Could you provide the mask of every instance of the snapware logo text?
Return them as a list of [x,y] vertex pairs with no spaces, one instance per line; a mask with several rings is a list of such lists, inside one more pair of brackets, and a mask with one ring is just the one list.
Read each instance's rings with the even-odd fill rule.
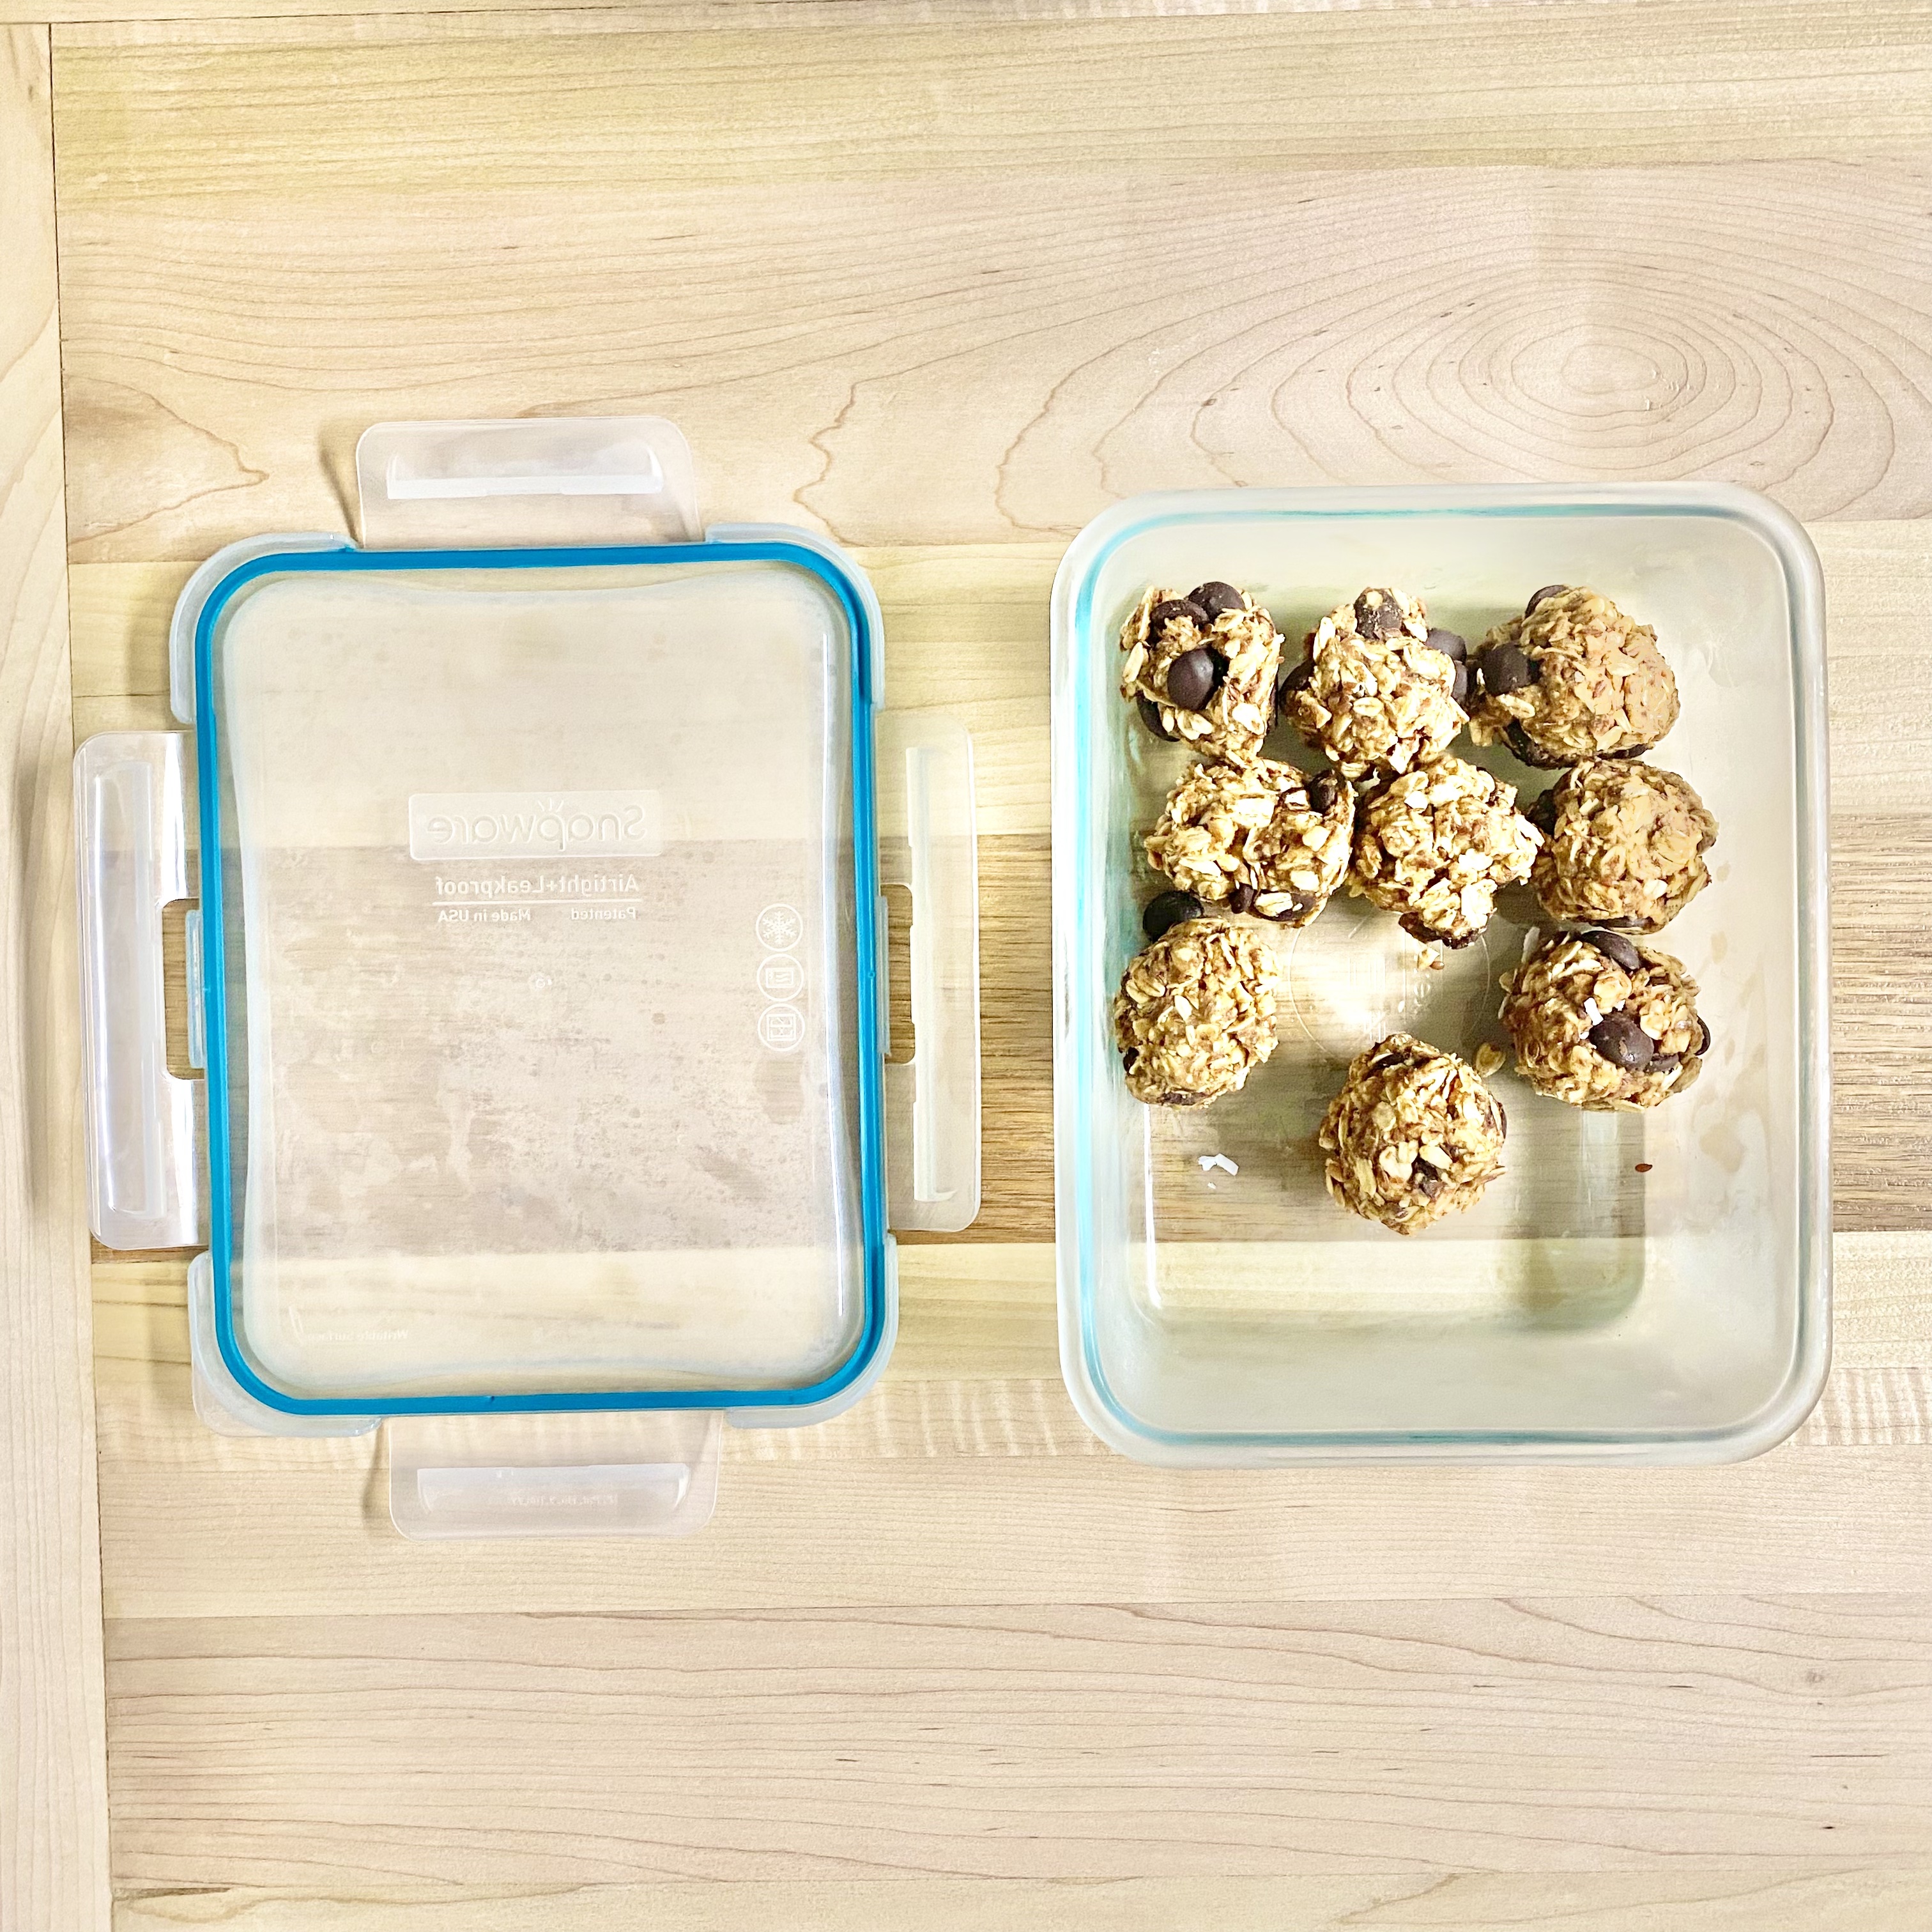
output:
[[658,794],[644,790],[623,791],[411,795],[409,802],[409,844],[411,858],[420,861],[578,856],[598,857],[658,856],[662,848],[662,809]]

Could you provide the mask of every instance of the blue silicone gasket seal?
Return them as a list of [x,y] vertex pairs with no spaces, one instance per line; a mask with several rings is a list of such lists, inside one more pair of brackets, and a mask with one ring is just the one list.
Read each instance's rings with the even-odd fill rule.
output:
[[[198,615],[194,643],[212,1265],[214,1334],[223,1364],[242,1389],[262,1405],[287,1414],[378,1418],[392,1415],[647,1410],[788,1410],[834,1402],[874,1369],[890,1330],[883,1088],[879,1035],[878,886],[875,826],[873,665],[878,644],[866,596],[834,554],[807,544],[765,540],[570,548],[371,551],[354,548],[272,553],[243,562],[211,590]],[[214,642],[222,612],[248,585],[270,576],[372,572],[634,568],[720,562],[776,562],[808,573],[832,592],[846,624],[849,639],[856,964],[855,981],[860,1214],[864,1306],[859,1334],[850,1353],[833,1372],[808,1385],[785,1388],[604,1390],[340,1398],[294,1396],[263,1379],[239,1346],[232,1292],[234,1242],[223,855],[220,837],[220,727],[213,688]]]

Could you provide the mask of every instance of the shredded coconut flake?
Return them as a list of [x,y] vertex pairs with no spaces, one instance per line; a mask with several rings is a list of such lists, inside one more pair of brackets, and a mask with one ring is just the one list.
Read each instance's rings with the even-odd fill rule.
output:
[[1238,1166],[1233,1160],[1222,1154],[1214,1154],[1198,1157],[1198,1163],[1204,1174],[1217,1170],[1231,1175],[1238,1174]]

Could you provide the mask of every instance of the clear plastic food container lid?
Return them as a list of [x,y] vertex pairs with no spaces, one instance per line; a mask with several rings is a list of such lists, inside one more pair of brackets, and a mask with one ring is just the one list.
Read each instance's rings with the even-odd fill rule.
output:
[[[626,1408],[822,1413],[860,1389],[890,1344],[888,1123],[897,1117],[890,1216],[901,1226],[962,1226],[977,1208],[977,1070],[970,747],[951,720],[880,715],[878,612],[861,574],[828,544],[792,530],[698,531],[676,482],[682,440],[580,424],[388,427],[364,439],[364,542],[263,539],[217,557],[188,588],[175,622],[175,704],[194,734],[124,734],[92,741],[80,753],[97,1232],[119,1246],[192,1240],[202,1191],[188,1143],[196,1095],[168,1073],[159,1005],[159,905],[191,892],[182,830],[198,835],[200,909],[189,962],[206,1070],[205,1339],[231,1394],[288,1419]],[[914,888],[915,1055],[887,1064],[882,885]],[[510,530],[637,533],[642,505],[650,541],[505,544]]]

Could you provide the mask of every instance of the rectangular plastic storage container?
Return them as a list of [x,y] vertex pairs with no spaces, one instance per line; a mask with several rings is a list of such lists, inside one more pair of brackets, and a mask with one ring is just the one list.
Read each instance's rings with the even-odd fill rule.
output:
[[[1746,490],[1688,484],[1614,488],[1198,491],[1126,501],[1082,531],[1058,572],[1052,615],[1058,1243],[1063,1368],[1079,1412],[1107,1442],[1143,1460],[1184,1465],[1400,1457],[1712,1460],[1755,1454],[1790,1432],[1815,1402],[1828,1364],[1829,1280],[1825,720],[1822,601],[1816,556],[1792,520]],[[1274,932],[1286,979],[1278,1050],[1240,1093],[1192,1113],[1145,1108],[1127,1095],[1111,1030],[1111,1004],[1156,883],[1138,847],[1189,754],[1151,737],[1118,693],[1118,628],[1146,586],[1236,582],[1264,603],[1290,645],[1366,584],[1394,584],[1424,597],[1433,621],[1477,638],[1546,582],[1592,585],[1654,628],[1680,684],[1683,712],[1652,760],[1690,778],[1720,822],[1710,886],[1658,938],[1697,979],[1715,1042],[1696,1087],[1648,1114],[1585,1114],[1535,1095],[1507,1071],[1492,1082],[1510,1115],[1508,1172],[1476,1209],[1407,1240],[1349,1216],[1324,1194],[1316,1130],[1352,1056],[1396,1029],[1466,1055],[1497,1040],[1498,977],[1517,964],[1536,910],[1526,891],[1506,896],[1484,939],[1432,970],[1389,916],[1340,894],[1306,930]],[[1534,794],[1551,779],[1463,739],[1455,747]],[[1306,765],[1319,762],[1279,725],[1268,749]]]
[[[698,530],[682,439],[662,422],[383,425],[360,448],[364,538],[264,538],[212,559],[184,592],[172,637],[177,734],[109,734],[76,755],[94,1231],[111,1246],[208,1246],[192,1270],[196,1399],[214,1426],[320,1434],[390,1424],[393,1514],[410,1534],[662,1533],[696,1527],[710,1510],[720,1417],[754,1426],[820,1420],[858,1398],[890,1353],[896,1296],[890,1226],[957,1228],[976,1213],[979,1171],[976,918],[970,741],[955,720],[884,710],[880,616],[863,576],[830,544],[794,530]],[[169,1071],[160,975],[163,907],[189,897],[190,1054],[206,1087]],[[883,887],[910,891],[915,1052],[890,1061]]]

